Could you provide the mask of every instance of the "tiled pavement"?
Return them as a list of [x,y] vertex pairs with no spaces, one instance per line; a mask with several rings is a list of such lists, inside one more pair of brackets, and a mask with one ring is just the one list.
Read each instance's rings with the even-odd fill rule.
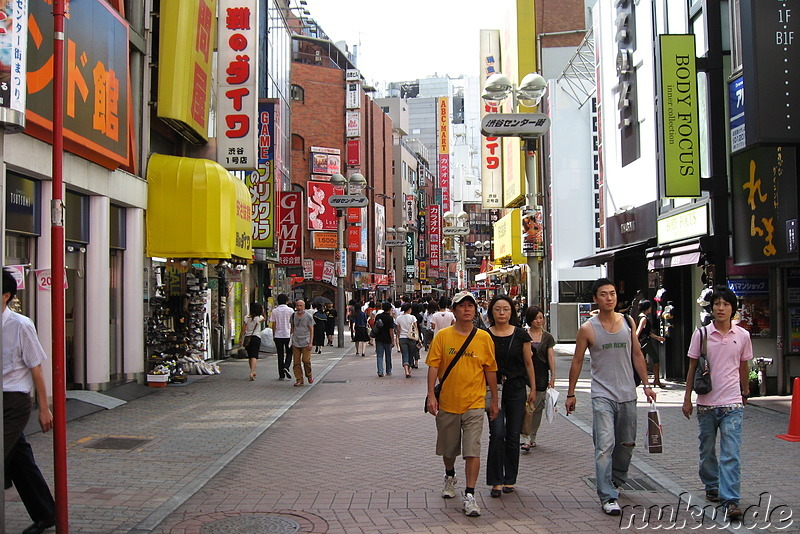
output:
[[[633,518],[630,507],[621,520],[603,516],[589,478],[594,476],[591,437],[584,431],[591,423],[586,382],[580,385],[577,414],[542,426],[536,449],[522,457],[517,492],[498,499],[489,498],[482,467],[477,498],[484,515],[467,519],[460,511],[460,499],[442,500],[439,495],[443,472],[441,460],[433,454],[435,431],[433,417],[422,413],[425,368],[406,380],[396,354],[394,377],[377,378],[374,355],[364,359],[338,349],[328,349],[314,360],[316,384],[299,389],[275,380],[274,358],[261,362],[257,382],[248,382],[246,362],[222,363],[223,373],[183,387],[172,387],[115,409],[87,416],[68,424],[70,480],[70,532],[96,533],[147,532],[163,533],[270,532],[389,533],[398,532],[617,532]],[[696,421],[688,421],[679,413],[683,390],[675,384],[658,396],[665,433],[665,454],[636,453],[631,476],[654,490],[623,491],[622,506],[678,505],[678,495],[690,490],[693,503],[703,504],[696,472]],[[773,438],[787,429],[788,415],[752,407],[746,413],[743,446],[743,505],[757,504],[760,492],[772,493],[773,523],[788,511],[800,513],[798,446]],[[85,445],[101,436],[138,436],[152,440],[132,452],[88,449]],[[700,526],[697,513],[680,510],[677,525],[650,517],[650,530],[690,531]],[[6,532],[20,531],[28,522],[14,490],[8,490]],[[30,436],[46,478],[53,480],[49,436]],[[565,393],[570,346],[559,346],[557,389]],[[773,525],[772,531],[800,531],[798,524]],[[458,461],[459,488],[463,489],[463,463]],[[640,435],[645,408],[640,406]]]

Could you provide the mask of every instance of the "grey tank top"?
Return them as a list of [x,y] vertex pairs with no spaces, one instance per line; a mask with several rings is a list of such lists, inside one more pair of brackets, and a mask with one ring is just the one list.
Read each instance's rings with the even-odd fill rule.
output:
[[633,376],[633,368],[631,358],[631,340],[632,334],[630,324],[624,315],[622,328],[616,333],[609,333],[602,325],[598,315],[594,315],[589,321],[594,331],[595,343],[590,347],[591,361],[591,394],[592,398],[598,397],[607,398],[617,402],[625,402],[636,400],[636,387]]

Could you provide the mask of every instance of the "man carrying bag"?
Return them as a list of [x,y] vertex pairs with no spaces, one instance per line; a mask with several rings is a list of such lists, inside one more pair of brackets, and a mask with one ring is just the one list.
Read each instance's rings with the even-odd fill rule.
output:
[[[490,419],[496,418],[499,410],[494,344],[489,334],[472,326],[477,307],[474,298],[470,292],[462,292],[455,295],[452,302],[456,320],[455,325],[441,329],[433,340],[426,361],[428,367],[428,386],[427,411],[436,417],[437,433],[436,454],[442,456],[445,468],[445,477],[442,498],[455,498],[455,459],[463,453],[465,461],[466,488],[464,494],[464,514],[471,517],[480,516],[480,511],[473,495],[479,472],[486,387],[487,383],[491,392]],[[435,390],[437,381],[443,382],[446,368],[448,378],[446,387],[441,387],[438,399]]]

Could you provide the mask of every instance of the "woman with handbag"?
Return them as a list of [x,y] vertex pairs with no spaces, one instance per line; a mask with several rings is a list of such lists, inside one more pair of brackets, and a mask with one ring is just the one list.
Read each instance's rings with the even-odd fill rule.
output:
[[526,412],[523,423],[521,437],[521,451],[528,452],[532,448],[536,447],[536,438],[544,410],[547,393],[547,388],[555,388],[555,358],[554,351],[555,339],[550,333],[543,329],[544,321],[543,311],[537,306],[531,306],[526,311],[526,321],[529,326],[528,333],[531,339],[532,357],[536,381],[530,388],[535,389],[535,402],[526,406]]
[[417,319],[412,313],[412,305],[409,303],[404,303],[401,307],[403,314],[396,319],[396,328],[399,341],[399,346],[402,356],[403,365],[406,378],[411,378],[411,369],[415,364],[415,353],[417,353],[417,344],[419,340],[419,328]]
[[494,342],[497,366],[498,388],[501,392],[499,415],[488,423],[490,436],[486,472],[487,485],[492,486],[491,495],[495,499],[503,493],[513,493],[518,472],[520,451],[519,443],[526,402],[532,402],[535,398],[535,388],[528,394],[526,386],[535,384],[534,368],[531,353],[530,337],[526,330],[518,326],[518,317],[513,300],[505,294],[493,298],[488,306],[489,332]]
[[249,314],[245,317],[242,332],[242,346],[246,349],[249,361],[250,371],[249,380],[254,382],[256,375],[256,364],[259,357],[259,352],[261,341],[259,334],[260,324],[264,319],[262,306],[257,303],[251,303],[249,307]]
[[367,323],[367,316],[365,312],[360,309],[360,303],[356,302],[354,306],[353,315],[352,319],[355,333],[354,338],[356,354],[360,353],[362,357],[365,357],[365,343],[370,342],[369,330]]

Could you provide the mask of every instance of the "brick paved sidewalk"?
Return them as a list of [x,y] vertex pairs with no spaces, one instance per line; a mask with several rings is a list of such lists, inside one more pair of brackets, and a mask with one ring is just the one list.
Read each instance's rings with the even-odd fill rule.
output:
[[[164,389],[111,410],[103,410],[69,422],[67,426],[67,442],[70,532],[95,534],[128,533],[138,527],[148,531],[228,463],[297,401],[318,386],[292,387],[293,380],[278,381],[276,355],[262,355],[254,382],[248,381],[249,370],[247,360],[232,360],[219,364],[223,374],[201,377],[185,386],[171,385]],[[5,492],[6,506],[5,532],[20,532],[31,523],[14,488]],[[28,437],[46,479],[53,488],[52,450],[52,434],[37,433]],[[348,342],[345,348],[324,347],[323,355],[312,355],[312,367],[316,378],[321,379],[350,346]],[[130,450],[117,450],[90,448],[100,439],[109,437],[141,439],[142,443]]]
[[[318,532],[343,533],[458,532],[551,532],[556,533],[618,532],[621,519],[604,516],[589,478],[594,476],[592,437],[562,417],[552,424],[543,423],[536,449],[522,457],[517,492],[491,500],[482,465],[477,494],[483,516],[469,519],[461,514],[461,499],[443,500],[440,495],[443,473],[442,460],[434,455],[435,420],[421,411],[425,392],[425,368],[417,371],[412,379],[404,379],[401,367],[392,377],[376,378],[374,348],[366,359],[347,356],[314,389],[153,532],[176,534],[227,532],[267,532],[267,526],[283,525],[288,529],[269,532]],[[656,486],[653,491],[625,491],[621,505],[664,505],[674,502],[671,494]],[[457,461],[458,491],[464,491],[463,462]],[[636,481],[652,484],[635,468],[630,472]],[[489,438],[485,430],[483,442],[484,457]]]

